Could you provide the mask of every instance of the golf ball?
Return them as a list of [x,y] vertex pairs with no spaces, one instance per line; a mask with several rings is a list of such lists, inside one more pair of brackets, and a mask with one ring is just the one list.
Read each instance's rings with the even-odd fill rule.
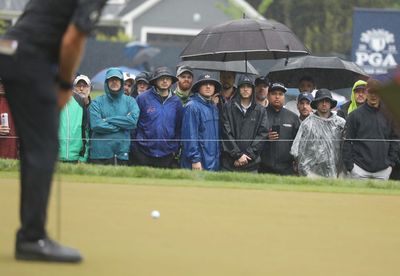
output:
[[151,213],[151,217],[155,219],[158,219],[160,216],[160,212],[157,210],[153,210]]

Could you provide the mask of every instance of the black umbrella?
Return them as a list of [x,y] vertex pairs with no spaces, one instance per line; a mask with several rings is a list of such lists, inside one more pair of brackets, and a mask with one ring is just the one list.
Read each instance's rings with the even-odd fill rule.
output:
[[368,76],[362,69],[355,64],[355,63],[343,60],[337,57],[327,57],[303,56],[280,61],[272,67],[267,76],[270,80],[281,82],[290,88],[297,87],[300,79],[305,76],[312,77],[315,81],[318,88],[338,89],[343,88],[352,87],[357,80],[367,80]]
[[279,22],[268,20],[240,19],[230,21],[217,25],[207,27],[196,36],[192,40],[183,51],[180,56],[184,60],[199,60],[222,61],[245,60],[255,60],[284,58],[309,54],[309,52],[303,44],[289,28]]
[[209,61],[208,61],[186,60],[188,61],[183,61],[178,64],[177,67],[179,67],[185,65],[190,67],[194,69],[197,69],[211,71],[231,71],[239,73],[246,73],[254,75],[259,75],[259,72],[255,69],[253,65],[248,62],[246,63],[242,61],[231,61],[227,62]]

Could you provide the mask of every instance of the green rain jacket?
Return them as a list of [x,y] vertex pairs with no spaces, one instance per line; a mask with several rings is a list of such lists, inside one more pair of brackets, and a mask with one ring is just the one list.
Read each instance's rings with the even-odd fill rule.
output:
[[59,159],[62,161],[75,161],[86,162],[88,155],[87,141],[86,140],[88,136],[87,120],[83,102],[79,96],[80,95],[74,94],[62,110],[60,114],[59,139],[60,146],[59,147]]

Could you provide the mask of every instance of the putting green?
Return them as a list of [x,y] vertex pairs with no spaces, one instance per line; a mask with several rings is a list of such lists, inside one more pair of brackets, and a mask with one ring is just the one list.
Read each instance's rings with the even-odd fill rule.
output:
[[[136,185],[62,182],[62,225],[61,242],[80,249],[85,258],[84,263],[77,265],[47,264],[28,262],[18,262],[13,259],[14,234],[18,224],[18,184],[16,178],[0,179],[0,215],[1,219],[0,236],[0,276],[27,275],[116,275],[202,275],[308,275],[364,275],[400,275],[400,265],[398,258],[400,251],[400,196],[346,194],[211,188],[167,187],[140,185],[142,179],[131,179]],[[50,208],[48,227],[51,236],[56,236],[56,190],[54,185]],[[161,212],[160,219],[152,219],[150,214],[155,208]]]

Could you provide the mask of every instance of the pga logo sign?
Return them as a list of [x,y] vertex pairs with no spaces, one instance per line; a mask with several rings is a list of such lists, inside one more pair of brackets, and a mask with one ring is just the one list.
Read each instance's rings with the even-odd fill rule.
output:
[[360,43],[355,53],[356,59],[356,64],[363,68],[368,74],[383,74],[387,73],[388,69],[397,67],[397,63],[394,57],[397,53],[395,42],[395,38],[393,34],[383,29],[371,29],[361,34]]

